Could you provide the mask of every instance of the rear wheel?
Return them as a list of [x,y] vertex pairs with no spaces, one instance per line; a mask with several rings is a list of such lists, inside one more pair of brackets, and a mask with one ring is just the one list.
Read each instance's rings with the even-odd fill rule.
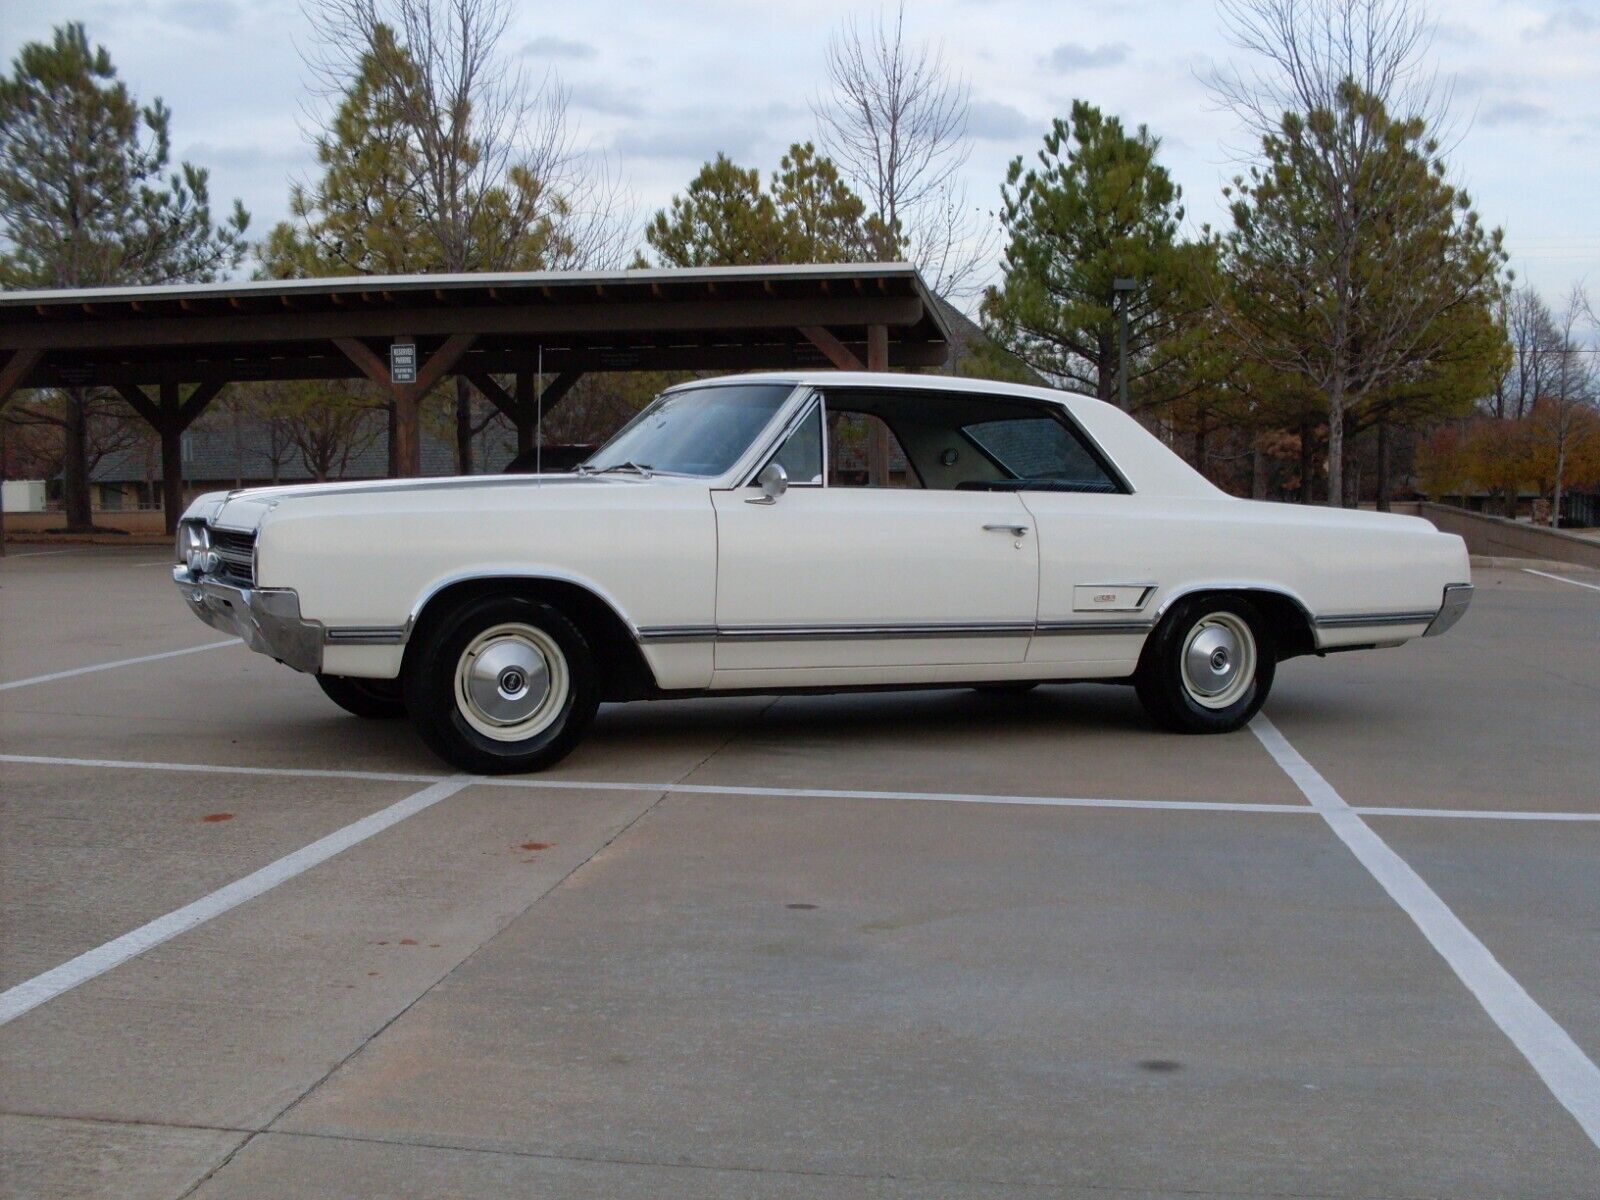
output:
[[1135,677],[1136,692],[1150,716],[1161,726],[1182,732],[1201,733],[1229,732],[1245,725],[1265,702],[1275,674],[1276,654],[1266,622],[1252,605],[1237,596],[1194,597],[1179,602],[1150,636]]
[[343,709],[359,717],[374,719],[390,719],[405,716],[406,712],[401,681],[318,674],[315,678],[319,686],[327,696]]
[[554,606],[523,597],[504,595],[465,600],[432,626],[425,644],[418,646],[404,676],[406,703],[419,736],[441,757],[470,773],[493,774],[536,771],[554,764],[570,752],[590,724],[598,705],[598,684],[591,651],[579,630]]

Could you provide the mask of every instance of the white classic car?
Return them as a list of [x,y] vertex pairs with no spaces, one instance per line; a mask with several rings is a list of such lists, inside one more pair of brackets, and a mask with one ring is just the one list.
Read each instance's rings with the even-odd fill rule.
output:
[[409,715],[422,739],[443,758],[473,773],[532,771],[559,761],[581,737],[602,701],[756,692],[967,686],[1020,691],[1044,681],[1129,681],[1156,723],[1178,731],[1219,732],[1240,728],[1265,702],[1277,663],[1292,656],[1386,646],[1449,629],[1471,600],[1465,544],[1418,518],[1237,500],[1216,489],[1128,415],[1104,403],[1043,389],[959,378],[822,372],[737,376],[668,389],[573,474],[412,480],[253,489],[199,497],[182,519],[174,581],[199,618],[317,680],[333,701],[361,717]]

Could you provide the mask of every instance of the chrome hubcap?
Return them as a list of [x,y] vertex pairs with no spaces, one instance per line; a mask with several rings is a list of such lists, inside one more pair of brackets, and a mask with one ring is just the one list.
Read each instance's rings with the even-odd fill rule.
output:
[[460,713],[479,732],[497,740],[520,741],[543,731],[558,717],[570,688],[565,659],[556,643],[540,629],[522,624],[504,624],[485,631],[471,642],[460,657],[456,673],[456,696]]
[[1229,707],[1247,692],[1254,678],[1256,654],[1255,642],[1247,623],[1232,613],[1213,613],[1202,619],[1190,630],[1184,646],[1181,662],[1183,684],[1192,698],[1205,707],[1217,709]]

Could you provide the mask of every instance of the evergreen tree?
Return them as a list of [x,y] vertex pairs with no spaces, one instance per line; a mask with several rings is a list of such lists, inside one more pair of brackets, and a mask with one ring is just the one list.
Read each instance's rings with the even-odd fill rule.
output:
[[1064,389],[1116,402],[1120,331],[1113,282],[1124,277],[1137,282],[1129,298],[1130,407],[1136,410],[1168,405],[1191,394],[1215,373],[1200,363],[1207,280],[1214,258],[1210,244],[1180,241],[1181,190],[1157,161],[1159,142],[1143,125],[1130,136],[1119,120],[1082,101],[1074,101],[1069,120],[1055,119],[1033,168],[1025,169],[1020,156],[1010,164],[1001,215],[1007,241],[1000,284],[987,289],[982,309],[986,333],[1017,358]]
[[[244,256],[248,215],[237,200],[225,222],[212,220],[207,171],[185,162],[169,175],[170,113],[159,100],[142,107],[119,79],[106,49],[91,46],[81,23],[57,27],[49,43],[28,43],[17,54],[9,77],[0,76],[0,283],[6,287],[62,288],[208,281],[237,266]],[[91,522],[88,477],[89,409],[95,398],[70,388],[56,407],[36,411],[62,426],[64,499],[68,528],[87,528]]]

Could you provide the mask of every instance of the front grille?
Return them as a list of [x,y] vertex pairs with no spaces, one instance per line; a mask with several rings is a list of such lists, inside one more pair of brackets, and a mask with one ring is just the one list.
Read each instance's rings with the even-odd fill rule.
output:
[[230,581],[250,586],[254,585],[254,556],[255,534],[211,528],[210,533],[211,546],[222,561],[222,575]]

